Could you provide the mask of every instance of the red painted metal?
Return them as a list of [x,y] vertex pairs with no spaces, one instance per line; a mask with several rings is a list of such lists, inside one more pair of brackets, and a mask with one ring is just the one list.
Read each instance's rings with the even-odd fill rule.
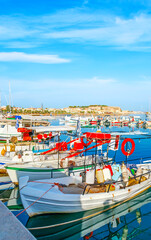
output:
[[25,128],[18,128],[17,131],[20,132],[24,133],[27,132],[31,132],[32,130]]
[[109,141],[110,143],[111,139],[111,134],[101,133],[96,133],[98,132],[95,133],[87,132],[83,135],[88,139],[90,140],[101,141]]
[[81,150],[84,148],[83,144],[80,142],[74,142],[74,146],[73,149],[74,151]]

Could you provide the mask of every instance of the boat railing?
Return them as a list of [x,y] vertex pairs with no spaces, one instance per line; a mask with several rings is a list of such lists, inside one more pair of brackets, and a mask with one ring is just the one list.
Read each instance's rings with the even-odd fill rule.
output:
[[[86,191],[86,190],[88,186],[91,187],[99,186],[102,187],[108,186],[108,189],[106,191],[108,194],[110,191],[111,185],[116,184],[120,184],[124,185],[122,187],[122,189],[128,187],[127,184],[129,181],[125,181],[122,179],[117,181],[112,180],[106,181],[102,183],[86,184],[83,191],[82,195],[90,193],[89,192],[90,188],[89,188],[87,192]],[[149,171],[142,174],[136,176],[135,174],[134,177],[129,178],[132,179],[139,181],[138,182],[137,184],[140,184],[143,176],[149,175],[148,176],[148,180],[151,176],[151,170],[149,170]]]
[[[50,169],[51,174],[51,178],[53,178],[53,173],[54,175],[57,171],[61,171],[61,170],[66,172],[67,173],[68,171],[68,175],[69,177],[71,173],[72,174],[75,175],[75,171],[76,169],[76,173],[81,173],[81,168],[83,168],[83,172],[84,171],[90,168],[94,169],[95,167],[95,163],[90,163],[90,164],[75,166],[66,167],[62,168],[61,167],[57,168],[54,168]],[[99,164],[100,163],[96,164],[99,165]]]
[[[50,169],[51,174],[51,178],[53,178],[53,174],[58,171],[62,171],[60,170],[67,172],[68,172],[68,176],[70,176],[70,174],[75,174],[75,169],[77,174],[78,172],[81,173],[81,169],[83,169],[83,171],[85,171],[90,168],[95,169],[95,166],[100,166],[100,163],[98,162],[95,164],[92,160],[92,163],[86,164],[81,164],[76,166],[64,167],[54,168]],[[109,161],[104,161],[103,164],[107,164],[113,161],[111,160]]]

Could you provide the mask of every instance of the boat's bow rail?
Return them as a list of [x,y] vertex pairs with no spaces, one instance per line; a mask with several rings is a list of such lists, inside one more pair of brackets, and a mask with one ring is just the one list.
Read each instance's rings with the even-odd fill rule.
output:
[[[112,180],[101,183],[87,184],[83,185],[84,189],[82,194],[88,194],[92,187],[92,190],[93,188],[95,192],[97,187],[98,189],[98,193],[99,191],[108,192],[113,191],[115,190],[115,186],[118,186],[119,189],[124,189],[133,185],[140,184],[140,183],[149,179],[151,179],[151,170],[148,170],[148,171],[142,174],[136,176],[136,174],[134,177],[130,177],[128,181],[124,181],[123,179],[116,181]],[[111,187],[113,186],[114,188]],[[91,192],[92,193],[93,189]],[[100,188],[102,189],[99,189]]]

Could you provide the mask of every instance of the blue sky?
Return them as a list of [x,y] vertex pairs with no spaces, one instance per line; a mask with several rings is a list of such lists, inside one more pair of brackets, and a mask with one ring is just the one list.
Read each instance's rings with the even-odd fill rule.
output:
[[13,105],[23,107],[40,107],[42,103],[46,107],[53,107],[60,108],[72,105],[106,104],[112,106],[119,106],[123,109],[148,111],[151,104],[151,1],[147,0],[56,0],[21,0],[0,0],[0,77],[2,105],[8,104],[9,80],[11,84],[12,101]]

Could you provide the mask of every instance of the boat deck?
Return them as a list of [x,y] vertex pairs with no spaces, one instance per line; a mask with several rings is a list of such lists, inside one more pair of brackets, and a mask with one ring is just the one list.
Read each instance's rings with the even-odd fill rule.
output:
[[73,184],[74,185],[70,185],[67,187],[63,187],[62,192],[65,194],[82,194],[83,193],[83,189],[79,187],[78,186]]
[[[59,189],[65,194],[83,194],[84,190],[85,189],[85,194],[97,193],[106,192],[106,188],[105,186],[103,187],[98,185],[94,186],[87,185],[86,183],[79,183],[78,185],[72,184],[68,185],[70,186],[64,187],[62,188],[64,189]],[[85,188],[86,187],[86,190]]]

